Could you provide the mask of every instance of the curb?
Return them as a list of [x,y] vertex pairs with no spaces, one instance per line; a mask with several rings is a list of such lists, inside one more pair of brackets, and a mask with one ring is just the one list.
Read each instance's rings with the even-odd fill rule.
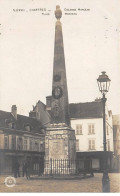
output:
[[29,181],[30,180],[78,180],[90,178],[95,176],[80,176],[82,177],[78,176],[75,176],[71,177],[73,176],[68,177],[62,176],[63,177],[50,176],[46,177],[42,176],[44,177],[30,177]]

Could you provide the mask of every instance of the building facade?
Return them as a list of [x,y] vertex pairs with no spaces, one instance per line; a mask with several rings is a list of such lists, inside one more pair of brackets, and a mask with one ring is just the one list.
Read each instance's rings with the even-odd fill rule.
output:
[[[50,116],[50,101],[46,103],[49,103],[48,107],[43,104],[39,101],[37,104],[37,108],[30,112],[30,115],[34,113],[33,117],[24,116],[17,114],[17,110],[16,106],[12,106],[11,112],[0,111],[0,170],[0,174],[12,174],[14,171],[14,164],[17,159],[20,165],[20,173],[22,176],[23,162],[28,159],[31,164],[31,170],[33,174],[43,173],[44,167],[45,145],[45,131],[51,119]],[[103,160],[104,156],[103,147],[103,128],[102,107],[102,103],[99,101],[95,101],[93,102],[73,104],[69,104],[69,108],[71,123],[71,127],[75,130],[76,142],[76,159],[79,160],[79,167],[83,168],[83,162],[87,161],[86,168],[92,167],[93,171],[102,171],[103,167]],[[111,167],[118,168],[119,162],[118,158],[120,154],[119,147],[120,141],[120,127],[118,121],[114,120],[116,119],[113,115],[113,126],[112,123],[112,112],[106,110],[106,130],[107,150],[108,164],[109,170]],[[114,159],[118,161],[112,161],[113,152],[114,150]],[[42,118],[44,120],[42,123]],[[112,131],[114,127],[114,132]],[[39,115],[36,113],[39,112]]]
[[113,167],[114,171],[116,171],[120,172],[120,115],[113,115],[113,138],[114,148],[114,152]]
[[44,145],[45,145],[44,141],[45,135],[43,127],[42,127],[40,122],[35,119],[26,116],[18,115],[16,106],[14,105],[11,112],[8,112],[0,111],[0,174],[12,174],[14,173],[15,165],[16,161],[18,161],[20,168],[19,166],[20,175],[22,175],[24,161],[28,161],[30,163],[31,171],[34,175],[37,171],[42,172],[43,168],[44,156]]
[[29,112],[29,117],[36,119],[40,122],[42,122],[42,125],[49,126],[51,118],[51,117],[48,111],[46,111],[46,105],[44,103],[39,100],[36,104],[37,105],[33,106],[33,110]]
[[[99,99],[97,101],[85,103],[71,104],[69,106],[70,110],[71,124],[72,128],[75,129],[76,139],[76,146],[77,158],[82,160],[87,159],[91,160],[90,163],[94,171],[98,171],[103,169],[104,168],[103,161],[104,156],[103,141],[103,125],[102,108],[102,104]],[[109,170],[112,166],[112,162],[113,146],[113,136],[112,119],[112,115],[111,111],[106,111],[106,132],[107,148],[108,164]]]

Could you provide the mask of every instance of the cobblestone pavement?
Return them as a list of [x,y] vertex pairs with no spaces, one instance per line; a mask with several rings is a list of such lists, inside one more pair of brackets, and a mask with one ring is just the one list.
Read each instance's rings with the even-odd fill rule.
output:
[[[91,178],[76,180],[39,180],[28,180],[25,178],[21,177],[16,179],[17,182],[15,186],[13,187],[8,187],[4,184],[5,176],[1,176],[0,179],[0,192],[86,192],[84,193],[90,192],[94,192],[98,193],[102,192],[102,174],[95,174],[95,176]],[[111,173],[110,175],[109,173],[110,181],[110,185],[112,194],[113,193],[118,192],[116,193],[120,192],[120,172],[119,174],[115,173]]]

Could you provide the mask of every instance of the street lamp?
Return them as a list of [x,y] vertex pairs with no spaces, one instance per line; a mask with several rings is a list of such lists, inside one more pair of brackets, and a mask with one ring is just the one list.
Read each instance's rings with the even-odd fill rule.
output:
[[99,89],[99,90],[102,94],[102,96],[103,96],[101,100],[102,100],[103,106],[103,138],[104,154],[104,168],[102,182],[102,188],[103,192],[110,192],[110,183],[108,174],[107,163],[106,148],[106,121],[105,110],[105,106],[106,100],[107,100],[105,96],[108,91],[109,91],[110,81],[111,81],[107,75],[106,76],[106,72],[103,71],[101,75],[100,74],[97,80],[98,85]]

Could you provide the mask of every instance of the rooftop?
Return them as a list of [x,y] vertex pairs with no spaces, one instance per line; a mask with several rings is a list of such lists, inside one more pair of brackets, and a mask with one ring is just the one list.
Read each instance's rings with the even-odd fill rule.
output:
[[71,118],[84,118],[82,119],[87,118],[102,118],[102,102],[100,101],[94,101],[94,102],[78,103],[73,103],[69,104],[70,119]]
[[19,130],[23,130],[26,128],[24,127],[29,125],[30,127],[30,131],[33,132],[38,133],[42,133],[41,131],[42,125],[40,121],[39,123],[36,119],[29,117],[17,114],[17,121],[14,117],[11,112],[8,112],[0,110],[0,127],[7,127],[5,128],[9,127],[10,122],[11,123],[14,123],[15,126],[14,129]]

